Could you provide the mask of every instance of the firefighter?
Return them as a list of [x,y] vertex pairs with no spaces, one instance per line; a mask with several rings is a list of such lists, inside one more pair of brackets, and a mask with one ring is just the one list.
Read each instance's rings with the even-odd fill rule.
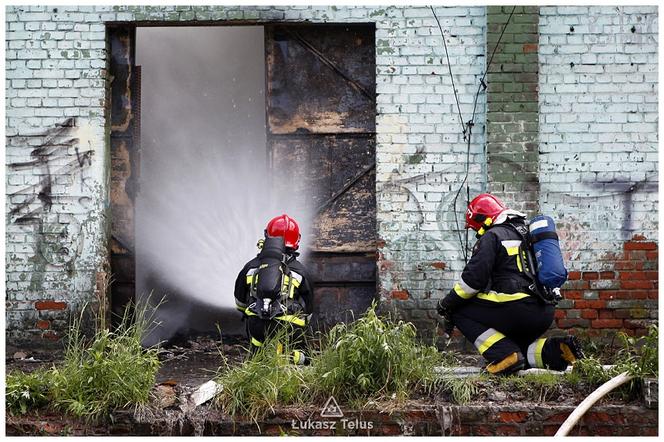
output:
[[525,274],[518,250],[522,238],[514,227],[525,226],[525,214],[507,208],[497,197],[486,193],[478,196],[471,201],[466,212],[466,228],[473,228],[479,238],[473,249],[472,256],[463,271],[460,279],[446,297],[438,302],[437,312],[448,322],[448,330],[456,326],[487,361],[487,372],[494,374],[509,374],[525,368],[545,368],[562,371],[583,356],[576,338],[572,336],[547,338],[541,337],[553,322],[555,305],[542,301],[531,288],[532,282]]
[[[292,362],[299,365],[309,364],[309,360],[304,352],[306,327],[312,312],[312,302],[313,292],[304,266],[297,260],[299,243],[301,236],[297,222],[285,213],[270,220],[265,230],[265,238],[259,242],[260,251],[257,256],[246,264],[236,278],[234,294],[237,308],[243,313],[246,323],[251,352],[263,346],[266,338],[280,329],[285,329],[289,337]],[[278,352],[283,351],[282,345],[278,343]],[[269,287],[274,287],[272,293]]]

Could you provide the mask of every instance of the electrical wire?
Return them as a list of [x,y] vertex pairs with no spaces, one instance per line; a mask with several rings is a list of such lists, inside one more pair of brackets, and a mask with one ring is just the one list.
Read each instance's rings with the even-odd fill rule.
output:
[[[481,91],[486,90],[487,86],[484,80],[488,72],[496,51],[501,41],[505,31],[514,13],[516,6],[513,7],[503,28],[489,59],[485,70],[480,80],[474,100],[472,116],[470,120],[464,125],[456,90],[447,48],[443,31],[433,6],[429,6],[437,23],[442,37],[448,65],[448,69],[452,84],[456,103],[462,128],[462,134],[464,139],[467,143],[465,175],[455,195],[452,205],[457,233],[465,263],[468,263],[468,235],[466,234],[466,239],[465,246],[461,237],[461,233],[456,206],[458,197],[468,178],[469,172],[470,152],[472,132],[478,99]],[[469,186],[466,185],[467,193],[467,206],[469,203]]]
[[430,8],[438,25],[441,35],[445,51],[449,73],[456,103],[458,112],[459,122],[462,128],[462,133],[466,134],[465,133],[465,129],[459,102],[453,76],[447,47],[444,34],[438,18],[432,5]]

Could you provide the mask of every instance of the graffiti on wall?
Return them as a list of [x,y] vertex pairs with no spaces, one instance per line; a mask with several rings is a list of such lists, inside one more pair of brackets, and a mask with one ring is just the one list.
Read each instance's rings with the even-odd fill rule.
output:
[[[381,288],[383,292],[393,290],[416,290],[420,292],[419,299],[428,299],[445,288],[443,279],[451,279],[451,274],[445,275],[440,272],[460,271],[463,267],[463,249],[472,245],[472,241],[467,241],[464,215],[467,196],[465,187],[457,194],[461,181],[458,164],[454,163],[440,170],[419,172],[418,165],[426,162],[427,155],[422,146],[414,155],[404,157],[404,162],[391,172],[385,181],[378,183],[379,198],[391,204],[404,204],[397,212],[406,217],[404,222],[400,223],[399,232],[381,252]],[[481,191],[482,182],[469,182],[471,196]],[[471,165],[471,176],[480,173],[480,165]],[[420,275],[412,278],[414,271]]]
[[[92,164],[93,149],[81,150],[82,139],[87,138],[86,133],[77,126],[75,118],[70,118],[43,132],[31,135],[17,135],[8,139],[8,145],[15,148],[31,147],[30,160],[8,163],[9,173],[30,170],[31,174],[23,172],[23,176],[35,179],[35,183],[8,194],[9,222],[18,225],[33,225],[37,227],[39,236],[39,252],[46,262],[58,266],[63,266],[69,263],[80,253],[83,238],[81,222],[66,209],[73,203],[85,207],[89,206],[92,200],[88,197],[73,197],[64,189],[73,183],[75,178],[82,175],[83,171]],[[52,210],[54,205],[61,205],[63,210]],[[81,179],[81,186],[85,186],[85,180]]]

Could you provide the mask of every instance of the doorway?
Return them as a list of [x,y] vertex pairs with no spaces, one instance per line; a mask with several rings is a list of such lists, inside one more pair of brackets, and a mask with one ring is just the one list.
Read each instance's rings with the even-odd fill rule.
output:
[[283,212],[293,215],[303,228],[303,258],[314,279],[317,322],[320,328],[360,314],[376,296],[375,143],[375,58],[373,25],[270,25],[256,26],[109,28],[111,48],[111,130],[112,306],[116,313],[130,300],[152,293],[153,300],[167,294],[167,302],[160,308],[166,328],[154,339],[214,330],[217,322],[225,334],[242,333],[238,312],[233,310],[233,286],[237,271],[258,252],[255,246],[268,219]]

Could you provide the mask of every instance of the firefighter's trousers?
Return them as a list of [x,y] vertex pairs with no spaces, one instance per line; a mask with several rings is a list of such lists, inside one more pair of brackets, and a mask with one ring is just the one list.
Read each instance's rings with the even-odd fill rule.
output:
[[561,352],[559,343],[566,338],[540,338],[551,325],[554,317],[554,306],[543,304],[533,297],[507,302],[495,302],[472,300],[454,311],[452,317],[454,324],[488,362],[487,370],[492,373],[510,373],[523,368],[546,368],[563,371],[568,365]]
[[247,334],[249,339],[251,352],[254,352],[264,345],[266,339],[283,330],[285,343],[278,343],[277,352],[288,352],[292,358],[293,362],[297,364],[303,364],[307,363],[305,352],[306,342],[305,336],[306,322],[296,315],[283,315],[271,320],[267,319],[262,319],[256,316],[247,316]]

